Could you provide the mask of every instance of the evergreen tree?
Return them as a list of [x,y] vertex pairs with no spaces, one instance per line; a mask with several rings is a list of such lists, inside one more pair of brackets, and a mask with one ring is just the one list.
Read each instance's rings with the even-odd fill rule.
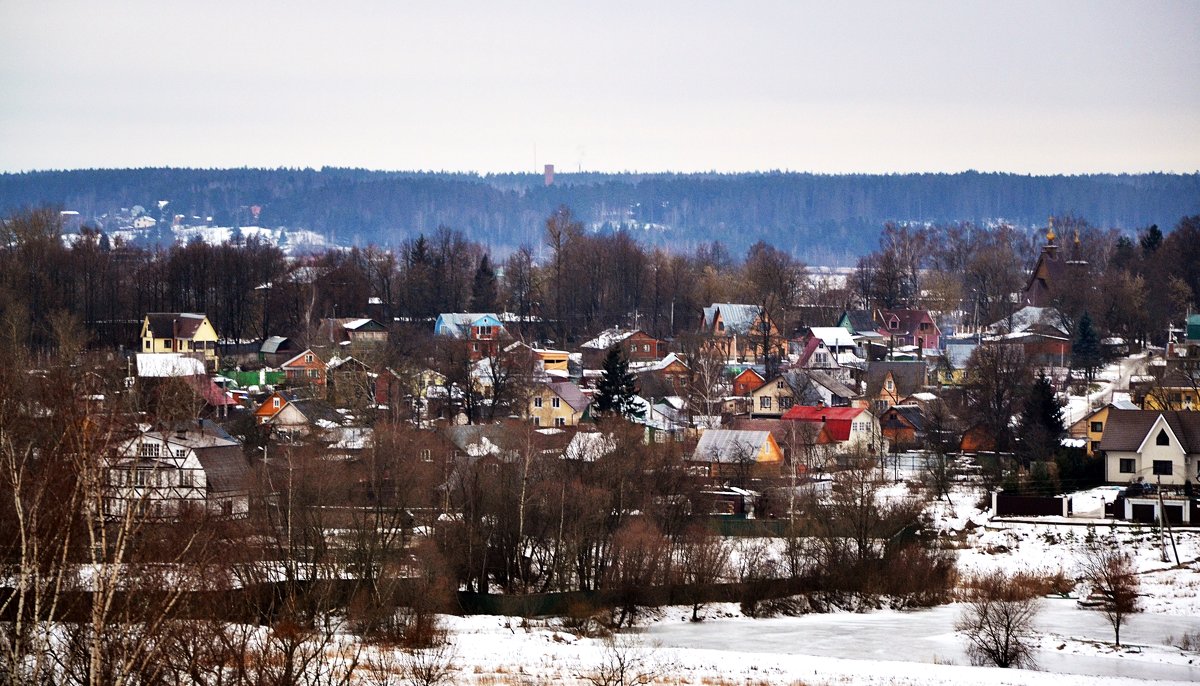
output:
[[498,291],[496,274],[491,264],[489,256],[485,253],[480,260],[473,279],[471,300],[473,312],[493,312],[497,310]]
[[1075,339],[1072,346],[1072,368],[1083,369],[1087,383],[1092,383],[1096,371],[1102,363],[1101,349],[1099,336],[1092,323],[1089,313],[1084,312],[1078,323]]
[[599,412],[603,414],[614,413],[627,416],[632,410],[635,393],[635,376],[628,371],[628,364],[619,346],[613,346],[603,362],[603,373],[598,385],[595,403]]
[[1049,460],[1058,452],[1060,439],[1063,432],[1063,413],[1050,382],[1044,372],[1040,372],[1029,387],[1025,397],[1020,419],[1020,433],[1021,437],[1020,454],[1025,464]]

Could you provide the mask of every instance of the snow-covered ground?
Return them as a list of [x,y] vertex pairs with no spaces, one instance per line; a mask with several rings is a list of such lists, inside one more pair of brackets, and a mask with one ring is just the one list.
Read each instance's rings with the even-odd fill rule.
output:
[[[735,604],[710,605],[705,622],[690,623],[691,607],[665,608],[659,616],[623,639],[637,646],[626,651],[634,660],[657,666],[658,683],[749,684],[1055,684],[1200,683],[1200,652],[1186,652],[1174,646],[1184,634],[1200,634],[1200,532],[1176,532],[1175,546],[1182,564],[1162,561],[1161,539],[1149,528],[1101,525],[1092,528],[1060,522],[991,522],[976,506],[979,492],[961,487],[946,501],[931,506],[934,524],[958,550],[959,568],[965,574],[999,569],[1076,577],[1087,537],[1114,538],[1134,555],[1142,587],[1142,612],[1132,616],[1122,628],[1123,649],[1112,647],[1112,629],[1101,612],[1080,608],[1073,598],[1045,598],[1036,625],[1038,671],[971,667],[961,639],[952,628],[962,606],[954,605],[914,611],[841,612],[761,619],[745,618]],[[455,683],[589,683],[585,677],[611,658],[603,640],[575,637],[554,620],[478,617],[446,617],[457,647]],[[1101,488],[1076,495],[1075,513],[1102,512],[1103,502],[1114,497],[1111,489]],[[882,497],[908,497],[904,483],[885,488]]]

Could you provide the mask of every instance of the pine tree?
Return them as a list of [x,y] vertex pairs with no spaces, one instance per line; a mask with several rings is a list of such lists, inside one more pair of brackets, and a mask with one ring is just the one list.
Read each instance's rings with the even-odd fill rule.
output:
[[598,411],[603,414],[613,413],[626,415],[632,411],[636,389],[634,375],[629,372],[627,362],[619,346],[613,346],[604,360],[602,377],[599,382],[595,401]]
[[1020,416],[1021,456],[1026,464],[1051,459],[1058,450],[1060,438],[1063,432],[1063,413],[1050,382],[1044,372],[1040,372],[1028,389]]
[[487,254],[484,254],[480,260],[473,279],[471,300],[473,312],[494,312],[497,308],[498,292],[496,275]]
[[1087,383],[1093,382],[1096,370],[1100,366],[1102,361],[1099,335],[1094,328],[1089,314],[1085,312],[1080,319],[1077,328],[1075,339],[1072,345],[1072,367],[1084,370]]

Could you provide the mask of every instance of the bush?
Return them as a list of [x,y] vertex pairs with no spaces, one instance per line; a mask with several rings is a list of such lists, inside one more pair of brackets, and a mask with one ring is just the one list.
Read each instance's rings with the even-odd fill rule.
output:
[[971,579],[966,592],[966,605],[955,625],[955,630],[964,636],[967,642],[967,653],[974,665],[993,665],[1004,668],[1015,667],[1032,668],[1036,665],[1033,655],[1033,623],[1040,608],[1040,599],[1026,576],[1009,577],[1000,571]]

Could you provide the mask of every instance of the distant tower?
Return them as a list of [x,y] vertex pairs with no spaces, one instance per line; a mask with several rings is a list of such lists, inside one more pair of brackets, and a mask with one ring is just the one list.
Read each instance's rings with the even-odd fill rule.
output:
[[546,164],[544,167],[544,185],[549,186],[553,185],[554,179],[554,164]]

